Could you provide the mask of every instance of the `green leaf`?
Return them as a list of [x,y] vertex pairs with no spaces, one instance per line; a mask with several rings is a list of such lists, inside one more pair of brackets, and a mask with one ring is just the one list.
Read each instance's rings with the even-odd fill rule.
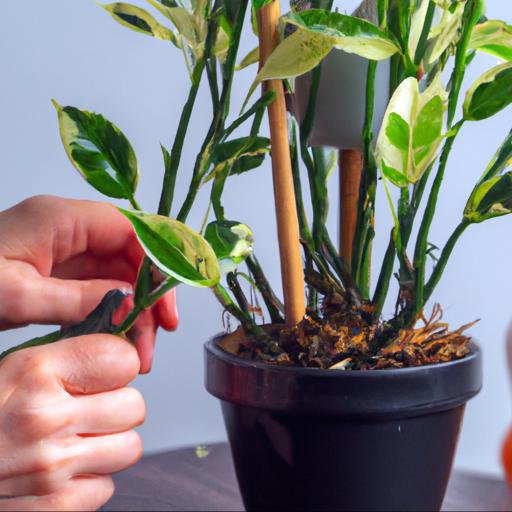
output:
[[395,185],[399,187],[406,187],[410,185],[411,181],[404,175],[399,171],[389,166],[382,160],[381,163],[381,167],[383,175],[391,182]]
[[123,214],[129,219],[146,254],[161,272],[182,282],[197,287],[214,287],[220,281],[220,270],[217,258],[212,248],[205,239],[182,223],[176,220],[163,216],[131,211],[120,209]]
[[270,151],[270,140],[265,137],[257,136],[255,137],[244,137],[232,140],[218,145],[215,150],[212,156],[212,162],[214,166],[212,173],[207,177],[206,182],[213,178],[226,164],[230,169],[229,175],[241,174],[258,167],[262,164],[266,154]]
[[415,125],[413,137],[413,148],[416,149],[433,144],[441,136],[443,125],[443,117],[444,109],[443,102],[440,96],[435,96],[429,100],[421,110],[419,114]]
[[255,64],[259,62],[259,47],[256,47],[247,54],[242,60],[237,67],[237,70],[241,70],[251,65]]
[[[442,134],[444,113],[447,99],[447,94],[442,86],[439,74],[424,92],[420,93],[417,79],[412,77],[403,81],[396,90],[388,105],[376,144],[376,160],[384,165],[388,170],[382,173],[394,184],[400,186],[407,186],[418,181],[435,158],[443,138]],[[399,179],[395,173],[401,174],[403,178]]]
[[275,49],[269,57],[257,76],[249,91],[244,107],[257,86],[265,80],[294,78],[308,72],[318,65],[330,52],[334,48],[342,49],[349,53],[353,53],[369,59],[380,60],[388,58],[399,51],[398,45],[376,26],[365,20],[321,9],[311,9],[296,13],[291,13],[282,17],[282,22],[297,26],[297,30],[283,40]]
[[502,216],[512,213],[512,171],[511,171],[485,181],[477,186],[465,210],[464,214],[471,222],[478,223],[493,217]]
[[[207,25],[205,16],[197,12],[190,12],[183,7],[168,7],[160,5],[154,0],[146,0],[156,8],[168,19],[172,22],[178,33],[177,44],[180,48],[183,39],[196,58],[199,58],[204,50],[204,46],[207,32]],[[226,46],[229,40],[224,30],[219,30],[218,39],[216,43],[216,52],[222,54],[226,52]]]
[[507,46],[497,45],[487,45],[479,48],[480,51],[484,52],[497,57],[503,60],[508,61],[512,61],[512,48]]
[[108,11],[117,22],[136,31],[159,39],[171,41],[176,44],[176,39],[172,31],[160,24],[152,15],[142,8],[129,4],[121,2],[118,2],[101,6]]
[[479,50],[499,57],[508,61],[512,60],[512,26],[500,20],[490,20],[477,25],[473,30],[470,42],[470,49]]
[[512,102],[512,62],[508,62],[493,68],[482,75],[471,87],[467,93],[463,108],[465,120],[482,120],[490,117],[502,110]]
[[[229,260],[232,264],[238,265],[244,261],[253,251],[253,245],[254,239],[250,229],[247,225],[234,221],[223,220],[213,222],[208,225],[205,232],[205,238],[212,247],[219,261]],[[229,271],[233,270],[232,265]]]
[[390,142],[396,147],[404,152],[408,152],[410,137],[410,126],[400,115],[394,112],[390,115],[388,124],[386,127],[386,134]]
[[475,187],[466,205],[464,215],[470,220],[474,222],[479,222],[484,219],[482,217],[489,213],[485,210],[500,211],[500,209],[494,209],[489,206],[489,202],[496,202],[496,188],[491,196],[487,196],[491,189],[499,183],[506,170],[512,163],[512,130],[507,136],[494,156],[483,175]]
[[72,163],[84,178],[96,189],[107,196],[116,198],[133,199],[137,186],[139,173],[136,156],[129,142],[123,134],[115,125],[98,114],[80,110],[74,107],[61,107],[57,102],[52,101],[57,110],[61,138],[66,151]]
[[500,173],[506,168],[512,165],[512,130],[511,130],[498,150],[491,161],[480,181],[481,182],[495,176]]
[[463,3],[457,3],[453,11],[446,6],[443,11],[441,19],[437,25],[433,27],[429,35],[427,43],[426,60],[429,65],[434,64],[439,58],[449,47],[457,42],[460,36],[460,31],[462,24],[464,5]]
[[288,14],[282,17],[283,22],[295,25],[299,28],[319,35],[330,42],[335,47],[350,53],[354,53],[365,58],[375,60],[382,60],[390,57],[401,50],[399,46],[377,27],[366,20],[321,9],[310,9],[300,12]]
[[250,89],[247,97],[244,103],[244,107],[258,85],[263,81],[273,79],[280,79],[293,78],[306,73],[318,65],[327,55],[331,50],[333,46],[332,42],[320,35],[313,32],[298,30],[292,34],[280,43],[269,57],[257,76]]

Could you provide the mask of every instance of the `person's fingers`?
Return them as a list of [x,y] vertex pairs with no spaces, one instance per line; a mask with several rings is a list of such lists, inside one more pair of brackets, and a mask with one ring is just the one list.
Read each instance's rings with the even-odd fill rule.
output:
[[155,307],[156,320],[159,326],[168,331],[173,331],[177,329],[179,319],[176,301],[176,289],[172,289],[159,300]]
[[105,257],[86,253],[74,257],[53,267],[51,277],[62,279],[76,279],[80,280],[103,279],[112,279],[132,283],[136,282],[137,274],[137,267],[127,256],[123,254]]
[[79,455],[73,458],[72,469],[72,473],[76,475],[81,474],[111,474],[125,469],[136,463],[142,455],[143,449],[141,437],[136,431],[132,430],[125,432],[103,436],[91,437],[84,437],[77,446]]
[[139,358],[140,364],[140,373],[145,374],[150,372],[152,365],[156,335],[157,325],[154,312],[150,309],[149,309],[142,312],[133,328],[129,331],[128,336],[134,341]]
[[65,390],[74,395],[98,393],[117,389],[126,386],[135,378],[139,371],[140,365],[136,350],[130,343],[120,337],[104,334],[95,334],[63,340],[54,344],[29,350],[45,349],[45,359],[59,378]]
[[15,512],[20,511],[91,511],[96,510],[106,503],[112,497],[114,490],[114,485],[111,476],[94,475],[72,478],[64,488],[52,494],[41,497],[34,497],[16,498],[0,500],[0,510],[11,511]]
[[98,279],[89,281],[69,280],[42,277],[33,270],[28,264],[13,261],[11,270],[0,270],[2,294],[10,299],[0,302],[0,324],[15,324],[22,325],[32,323],[55,324],[72,324],[83,320],[98,304],[106,293],[114,288],[131,289],[131,284],[123,281]]
[[134,388],[126,387],[112,391],[90,395],[74,396],[74,407],[76,423],[75,430],[77,434],[84,435],[111,434],[127,431],[143,423],[146,412],[145,402],[140,392]]
[[2,255],[10,259],[20,259],[32,265],[43,275],[50,275],[52,267],[85,252],[99,256],[105,256],[122,252],[127,254],[135,266],[143,256],[143,251],[138,243],[130,222],[114,207],[105,203],[64,199],[51,196],[38,196],[29,199],[2,213],[0,217],[0,230],[4,233],[3,240],[9,240],[9,244],[0,245]]

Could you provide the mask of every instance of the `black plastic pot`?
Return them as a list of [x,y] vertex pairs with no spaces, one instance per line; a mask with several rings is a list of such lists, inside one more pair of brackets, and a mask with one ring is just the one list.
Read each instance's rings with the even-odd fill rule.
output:
[[466,402],[480,390],[482,379],[481,353],[476,344],[468,357],[450,363],[398,370],[344,371],[279,367],[244,361],[228,354],[217,346],[217,339],[205,344],[207,390],[220,399],[241,492],[247,510],[439,510],[446,490]]

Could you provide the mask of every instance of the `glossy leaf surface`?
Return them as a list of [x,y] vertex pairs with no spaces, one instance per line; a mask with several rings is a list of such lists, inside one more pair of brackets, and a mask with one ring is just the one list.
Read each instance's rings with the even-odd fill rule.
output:
[[205,233],[205,239],[209,242],[217,256],[219,261],[228,260],[235,265],[237,265],[244,261],[253,251],[253,236],[251,230],[247,225],[234,221],[223,220],[210,223],[207,227]]
[[391,99],[386,112],[376,146],[376,158],[384,176],[397,186],[404,187],[417,182],[435,158],[440,145],[442,141],[443,121],[447,96],[438,77],[423,93],[419,92],[418,81],[414,78],[408,78],[401,83]]
[[283,16],[282,21],[296,26],[301,30],[305,30],[319,35],[330,42],[332,46],[368,59],[379,60],[388,58],[400,51],[398,45],[376,26],[366,20],[321,9],[309,9],[304,11],[290,14]]
[[474,29],[471,37],[470,48],[482,51],[494,55],[507,61],[512,60],[512,26],[500,20],[489,20],[485,22],[477,25]]
[[62,107],[54,102],[58,115],[60,134],[65,149],[72,163],[84,178],[98,191],[110,197],[129,199],[133,198],[138,182],[138,166],[135,154],[129,142],[122,132],[112,123],[99,114],[81,110],[74,107]]
[[123,214],[129,219],[146,254],[161,272],[189,285],[200,287],[213,287],[220,281],[220,270],[217,258],[212,248],[205,239],[182,223],[176,220],[163,216],[131,211],[120,209]]
[[471,87],[467,93],[463,108],[464,112],[464,118],[467,120],[482,120],[491,117],[509,105],[512,101],[512,62],[508,62],[493,68],[482,75]]
[[115,20],[121,24],[138,32],[160,39],[175,42],[175,37],[172,31],[162,25],[147,11],[137,6],[121,2],[117,2],[103,6],[112,16]]

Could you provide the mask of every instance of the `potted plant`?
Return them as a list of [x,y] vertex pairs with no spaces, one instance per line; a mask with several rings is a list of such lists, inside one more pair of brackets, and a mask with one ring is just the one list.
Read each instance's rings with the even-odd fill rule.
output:
[[[190,79],[190,89],[170,152],[163,146],[164,178],[158,214],[142,213],[135,196],[139,173],[135,153],[121,130],[100,115],[56,104],[62,140],[72,163],[93,187],[110,197],[128,200],[130,208],[121,210],[132,223],[147,256],[139,272],[131,311],[121,325],[112,325],[111,315],[124,295],[112,291],[84,323],[30,341],[21,346],[47,343],[91,329],[130,336],[130,329],[139,313],[180,282],[211,289],[240,327],[206,342],[206,388],[221,400],[241,491],[247,509],[348,510],[435,510],[442,504],[465,404],[481,388],[481,353],[465,332],[469,325],[451,331],[442,321],[439,305],[428,315],[425,310],[459,237],[473,224],[512,212],[512,133],[507,135],[475,186],[453,234],[431,264],[434,248],[427,242],[451,149],[465,124],[494,116],[512,101],[512,27],[501,21],[485,19],[483,0],[376,0],[377,23],[336,12],[330,0],[293,1],[292,11],[281,17],[277,0],[192,0],[187,8],[180,0],[147,0],[167,21],[162,23],[143,8],[120,2],[104,6],[118,22],[175,46],[183,52]],[[326,228],[328,179],[337,162],[337,150],[312,145],[323,60],[335,47],[367,61],[360,159],[347,158],[349,172],[342,175],[341,242],[337,247]],[[226,215],[221,201],[226,181],[260,166],[271,149],[284,302],[278,298],[253,252],[253,236],[248,226]],[[209,81],[213,117],[191,173],[189,191],[178,209],[175,205],[174,188],[189,124],[201,80]],[[241,114],[231,114],[230,98],[237,68],[255,62],[256,50],[240,61],[237,54],[247,12],[252,11],[252,27],[259,39],[260,69]],[[394,222],[379,275],[373,287],[370,274],[376,190],[379,185],[385,189]],[[463,96],[461,90],[466,69],[479,51],[490,52],[504,61],[481,76]],[[372,136],[378,67],[389,66],[389,99],[376,137]],[[305,112],[297,121],[286,114],[293,104],[294,79],[311,72]],[[211,188],[204,221],[197,233],[184,224],[202,186]],[[395,315],[382,319],[382,310],[395,269],[399,287]],[[305,167],[310,188],[312,219],[308,219],[300,167]],[[267,108],[271,140],[258,134]],[[247,108],[249,97],[261,82],[265,92]],[[347,149],[344,139],[335,149]]]

